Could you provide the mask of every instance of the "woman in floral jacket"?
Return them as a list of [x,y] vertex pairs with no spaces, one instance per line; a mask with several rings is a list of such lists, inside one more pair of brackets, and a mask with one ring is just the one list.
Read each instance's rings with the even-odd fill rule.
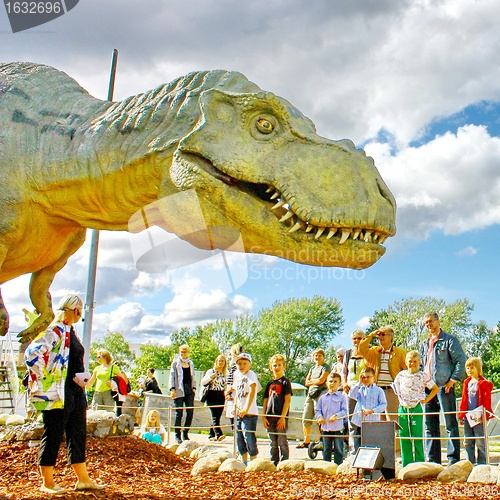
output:
[[43,412],[44,432],[40,446],[38,461],[43,482],[40,490],[48,494],[59,494],[68,492],[54,482],[53,472],[63,434],[65,431],[68,453],[68,459],[78,478],[75,490],[94,489],[104,489],[104,485],[98,484],[91,480],[88,474],[85,461],[86,431],[86,414],[87,402],[84,386],[84,349],[78,338],[72,325],[81,318],[83,303],[77,295],[68,294],[60,301],[55,319],[49,327],[30,343],[25,352],[25,360],[29,370],[29,401],[36,410]]

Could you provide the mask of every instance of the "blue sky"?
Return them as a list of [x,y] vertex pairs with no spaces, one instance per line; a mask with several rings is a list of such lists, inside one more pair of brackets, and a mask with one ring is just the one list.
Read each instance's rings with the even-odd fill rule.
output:
[[[11,34],[5,13],[0,5],[0,57],[2,61],[31,61],[51,65],[68,73],[95,97],[106,97],[112,48],[120,50],[114,100],[151,89],[193,70],[222,68],[239,71],[263,88],[286,98],[316,123],[319,135],[333,139],[349,138],[372,157],[398,203],[397,236],[386,241],[387,255],[363,273],[334,268],[320,276],[317,269],[269,257],[229,255],[230,267],[242,284],[233,293],[228,288],[219,256],[192,267],[161,275],[139,273],[134,265],[128,233],[102,233],[96,294],[95,335],[101,335],[109,329],[121,331],[129,341],[163,341],[177,328],[258,311],[281,299],[319,295],[338,298],[344,311],[345,332],[335,343],[349,344],[349,334],[375,312],[402,298],[432,296],[450,301],[467,297],[474,306],[473,321],[485,320],[492,327],[500,320],[498,244],[500,235],[500,67],[496,64],[500,43],[500,6],[494,1],[453,0],[357,1],[338,0],[253,2],[247,4],[233,0],[159,2],[151,0],[86,0],[57,20],[23,33]],[[58,275],[51,289],[55,301],[70,290],[85,296],[89,241]],[[30,306],[27,294],[28,275],[2,285],[2,294],[11,315],[12,331],[19,331],[24,323],[20,308]]]

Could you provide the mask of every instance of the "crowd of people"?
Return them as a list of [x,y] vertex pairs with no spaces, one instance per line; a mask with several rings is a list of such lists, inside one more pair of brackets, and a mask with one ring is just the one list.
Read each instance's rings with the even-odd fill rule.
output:
[[[350,437],[351,453],[355,453],[361,444],[361,429],[363,422],[384,419],[398,420],[403,466],[416,461],[424,461],[424,416],[428,461],[442,463],[439,416],[443,411],[448,435],[448,465],[460,460],[460,439],[458,421],[463,422],[467,457],[473,464],[484,464],[487,460],[485,424],[493,415],[491,404],[492,384],[483,378],[481,359],[467,359],[458,338],[441,330],[438,314],[432,312],[423,317],[428,334],[418,350],[407,351],[394,345],[394,331],[389,325],[367,335],[360,329],[352,333],[352,348],[338,348],[333,368],[327,363],[322,348],[311,353],[314,362],[303,383],[308,389],[302,416],[304,440],[297,448],[309,448],[312,424],[316,422],[320,426],[324,460],[340,464],[345,455],[345,440]],[[29,370],[29,400],[34,408],[43,413],[44,429],[38,460],[44,493],[55,494],[66,492],[54,482],[53,470],[64,431],[68,448],[68,461],[77,475],[76,490],[105,488],[88,477],[85,462],[86,417],[87,401],[85,390],[95,386],[94,404],[108,409],[116,404],[119,415],[124,394],[131,393],[127,375],[104,348],[97,352],[98,365],[91,374],[85,373],[83,362],[84,351],[72,325],[81,318],[82,300],[75,295],[68,295],[61,300],[54,322],[28,346],[25,352],[25,360]],[[224,411],[236,429],[237,448],[243,462],[255,459],[258,454],[256,431],[258,419],[257,395],[262,388],[252,366],[252,356],[238,344],[231,348],[229,361],[220,354],[201,380],[201,400],[209,406],[212,417],[209,440],[222,441],[225,437],[221,427],[221,417]],[[273,377],[264,390],[262,422],[269,434],[271,459],[275,464],[289,457],[287,434],[293,385],[286,375],[286,358],[276,353],[268,362]],[[196,389],[195,372],[188,345],[181,345],[170,368],[170,393],[175,409],[174,433],[178,443],[189,439]],[[147,414],[139,433],[142,438],[161,445],[166,443],[167,435],[157,410],[152,410]],[[151,367],[138,381],[139,392],[162,393]],[[455,384],[463,379],[466,371],[468,377],[464,380],[457,421]],[[182,426],[184,409],[187,415]]]

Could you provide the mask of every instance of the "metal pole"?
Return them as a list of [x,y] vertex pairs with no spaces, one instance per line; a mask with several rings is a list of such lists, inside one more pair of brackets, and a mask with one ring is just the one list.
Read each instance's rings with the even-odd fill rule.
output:
[[[91,339],[93,312],[95,305],[94,301],[97,263],[97,258],[99,238],[99,230],[93,229],[92,234],[87,290],[85,309],[85,317],[83,339],[83,345],[85,350],[84,361],[85,369],[88,370],[89,366],[89,360]],[[108,91],[108,101],[112,101],[113,97],[118,52],[115,48],[113,51],[109,86]]]
[[482,414],[482,424],[484,432],[485,445],[486,453],[487,464],[490,465],[490,461],[489,444],[488,436],[487,419],[486,410],[483,405]]
[[167,445],[170,445],[170,441],[171,425],[171,407],[169,407],[168,410],[168,430],[167,434],[168,438],[167,441]]

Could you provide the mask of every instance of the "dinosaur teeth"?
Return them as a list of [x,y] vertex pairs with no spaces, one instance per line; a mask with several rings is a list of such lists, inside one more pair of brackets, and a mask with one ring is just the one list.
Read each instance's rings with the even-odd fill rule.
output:
[[280,193],[277,189],[276,192],[272,195],[270,199],[272,200],[277,198],[280,197]]
[[293,217],[294,213],[293,212],[289,210],[279,221],[280,222],[284,222],[292,217]]
[[272,186],[270,187],[266,190],[266,193],[270,193],[274,188]]
[[289,231],[289,233],[291,233],[295,232],[301,228],[304,224],[304,222],[300,221],[301,222],[297,222]]
[[361,232],[361,230],[359,229],[355,229],[354,233],[352,237],[353,240],[357,240]]
[[306,229],[306,233],[310,232],[313,228],[314,226],[312,224],[308,224]]
[[287,204],[285,201],[281,200],[280,200],[270,209],[273,210],[279,208]]
[[327,240],[331,238],[336,233],[337,229],[338,228],[330,228],[328,235],[326,237]]
[[339,242],[339,244],[343,244],[348,238],[351,233],[351,230],[347,229],[343,229],[341,238]]
[[319,227],[317,232],[314,238],[314,239],[318,240],[321,235],[324,232],[325,228],[323,227]]
[[372,231],[370,230],[365,231],[365,232],[363,237],[364,241],[369,242],[371,241],[371,237]]
[[382,235],[381,235],[378,242],[379,244],[383,244],[386,241],[387,237],[388,236]]

